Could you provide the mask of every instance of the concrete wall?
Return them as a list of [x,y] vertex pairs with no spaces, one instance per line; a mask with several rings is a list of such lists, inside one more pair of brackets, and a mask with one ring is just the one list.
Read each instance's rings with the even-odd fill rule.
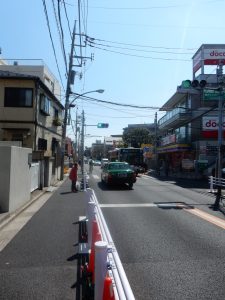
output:
[[0,207],[2,212],[12,212],[14,211],[30,200],[30,193],[31,181],[28,160],[28,155],[32,153],[32,150],[28,148],[24,148],[13,146],[0,146]]

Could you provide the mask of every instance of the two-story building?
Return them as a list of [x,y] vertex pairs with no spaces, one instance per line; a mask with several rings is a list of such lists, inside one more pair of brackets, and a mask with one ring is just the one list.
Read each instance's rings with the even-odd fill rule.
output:
[[[161,107],[160,111],[166,111],[166,113],[158,122],[158,132],[160,139],[157,149],[157,157],[159,165],[169,169],[174,174],[183,174],[193,172],[198,178],[204,174],[209,176],[213,168],[215,169],[215,165],[218,154],[218,103],[220,95],[218,88],[218,64],[225,64],[225,45],[219,45],[203,44],[198,50],[193,57],[193,76],[191,80],[184,80],[169,100]],[[214,69],[208,72],[209,66],[214,66]]]
[[38,65],[20,65],[17,61],[12,64],[0,64],[0,141],[9,141],[13,142],[17,141],[18,145],[32,149],[32,160],[40,163],[40,186],[48,186],[52,184],[58,179],[60,179],[60,167],[61,149],[63,106],[60,101],[61,93],[59,84],[57,80],[43,63]]

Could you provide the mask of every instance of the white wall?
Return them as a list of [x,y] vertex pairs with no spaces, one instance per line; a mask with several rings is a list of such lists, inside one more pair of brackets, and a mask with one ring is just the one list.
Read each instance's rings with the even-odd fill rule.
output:
[[13,146],[0,146],[0,206],[2,211],[7,212],[7,211],[12,212],[14,211],[30,200],[30,193],[31,181],[28,160],[28,155],[32,153],[32,149]]

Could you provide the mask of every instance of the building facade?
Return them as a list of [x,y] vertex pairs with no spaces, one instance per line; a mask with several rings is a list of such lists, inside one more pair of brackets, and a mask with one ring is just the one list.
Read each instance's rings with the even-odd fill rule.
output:
[[[167,112],[158,122],[158,135],[160,136],[157,149],[157,160],[160,167],[166,171],[175,174],[186,175],[191,173],[200,178],[215,173],[217,157],[218,157],[218,105],[221,96],[224,99],[223,92],[219,93],[219,79],[224,82],[225,76],[218,74],[219,65],[221,70],[225,62],[225,45],[218,45],[204,44],[198,50],[193,57],[193,77],[189,80],[184,80],[170,99],[159,110]],[[208,66],[214,66],[214,72],[207,73]]]
[[60,178],[60,168],[61,146],[62,130],[63,106],[60,101],[60,86],[54,76],[49,72],[47,67],[43,65],[35,66],[18,65],[18,62],[11,65],[4,64],[0,65],[0,141],[17,142],[20,146],[32,149],[32,160],[40,163],[40,186],[48,186]]

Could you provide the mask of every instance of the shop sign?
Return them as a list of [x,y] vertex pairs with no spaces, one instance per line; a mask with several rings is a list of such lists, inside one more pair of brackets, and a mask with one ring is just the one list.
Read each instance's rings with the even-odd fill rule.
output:
[[198,162],[197,160],[198,164],[208,164],[208,160],[198,160]]
[[193,170],[194,168],[194,160],[188,159],[182,159],[182,169],[189,170]]
[[161,145],[164,146],[169,144],[176,143],[176,135],[174,134],[170,135],[167,136],[162,138],[161,141]]
[[[207,101],[214,100],[219,100],[220,98],[220,92],[216,90],[209,90],[204,89],[203,94],[203,100]],[[225,94],[223,93],[222,92],[223,100],[225,100]]]
[[204,66],[205,65],[219,65],[219,64],[222,60],[224,63],[225,59],[225,46],[219,47],[219,48],[215,45],[208,45],[208,47],[207,48],[201,47],[201,49],[194,55],[193,60],[193,71],[196,72],[201,66],[203,61]]
[[[212,130],[218,130],[218,117],[214,116],[216,117],[212,117],[206,116],[208,117],[203,117],[202,120],[202,129],[207,131]],[[223,129],[225,129],[225,119],[223,116]]]

